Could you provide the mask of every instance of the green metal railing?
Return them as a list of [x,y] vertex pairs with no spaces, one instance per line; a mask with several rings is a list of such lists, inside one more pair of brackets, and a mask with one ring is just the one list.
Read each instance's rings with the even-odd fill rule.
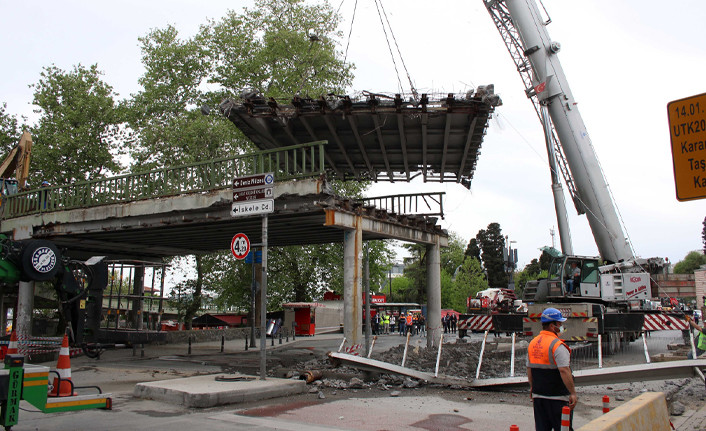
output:
[[201,192],[232,187],[233,178],[274,171],[276,180],[285,180],[318,176],[324,173],[324,146],[328,141],[318,141],[309,143],[240,155],[169,168],[157,169],[151,171],[89,181],[77,182],[73,184],[40,188],[4,197],[0,210],[2,220],[26,215],[120,203],[191,193]]

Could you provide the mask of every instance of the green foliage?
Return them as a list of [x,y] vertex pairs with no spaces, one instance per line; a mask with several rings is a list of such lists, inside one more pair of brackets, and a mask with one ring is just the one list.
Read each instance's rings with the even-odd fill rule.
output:
[[480,262],[481,260],[481,251],[479,247],[478,242],[475,238],[471,238],[465,251],[465,256],[472,258],[474,258]]
[[469,296],[475,296],[477,292],[488,288],[488,284],[482,269],[480,263],[477,259],[469,258],[464,260],[461,266],[456,273],[455,278],[452,278],[452,284],[447,287],[444,282],[446,272],[442,270],[442,308],[450,308],[463,313],[466,309],[466,301]]
[[524,289],[527,282],[531,280],[537,280],[548,277],[548,270],[542,270],[538,272],[534,272],[534,268],[528,268],[529,264],[525,269],[514,274],[514,279],[516,287],[516,292],[521,293]]
[[16,116],[12,116],[6,112],[7,106],[5,102],[0,105],[0,156],[6,156],[13,147],[19,143],[21,132]]
[[449,246],[447,247],[441,248],[440,257],[441,269],[453,277],[465,260],[464,247],[464,242],[455,232],[449,232]]
[[295,94],[317,97],[332,92],[339,92],[352,83],[351,65],[344,63],[336,49],[338,40],[343,36],[337,29],[340,18],[327,2],[315,4],[301,0],[256,0],[254,9],[245,9],[242,14],[232,11],[220,21],[213,21],[203,27],[200,37],[206,45],[214,72],[211,81],[220,85],[226,92],[235,93],[247,88],[269,97],[290,99]]
[[251,301],[252,265],[236,260],[229,251],[223,251],[202,255],[202,266],[204,291],[213,294],[213,303],[218,307],[224,309],[235,307],[243,311],[249,310]]
[[[194,38],[182,39],[174,27],[153,30],[140,39],[145,74],[139,79],[142,89],[125,107],[129,113],[129,123],[137,137],[131,148],[134,171],[189,163],[247,152],[256,149],[229,121],[218,115],[202,115],[201,105],[215,106],[227,97],[234,97],[246,89],[252,89],[268,97],[291,99],[294,94],[311,94],[316,97],[342,89],[351,82],[351,67],[338,58],[336,47],[338,17],[327,3],[316,5],[300,0],[257,0],[253,8],[229,12],[223,19],[206,22]],[[320,296],[327,287],[341,293],[343,281],[343,254],[341,243],[298,247],[271,247],[268,251],[268,309],[277,309],[283,302],[312,300]],[[249,266],[237,261],[222,253],[203,256],[203,290],[214,294],[217,305],[248,308],[251,274]],[[385,242],[375,242],[371,249],[371,286],[382,281],[391,252]],[[360,196],[368,183],[332,183],[335,192],[349,196]]]
[[695,269],[697,269],[702,265],[706,264],[706,256],[699,251],[693,251],[686,255],[684,259],[675,264],[674,269],[674,274],[693,274]]
[[[537,274],[541,271],[540,264],[538,260],[539,259],[532,259],[532,261],[527,265],[525,267],[522,272],[522,273],[533,274]],[[517,278],[515,278],[515,279],[517,283]]]
[[481,252],[481,257],[484,268],[487,274],[488,284],[492,287],[505,287],[508,283],[508,276],[504,269],[503,250],[505,243],[505,239],[502,234],[500,224],[493,222],[488,225],[487,229],[483,229],[478,232],[476,236],[476,240]]
[[207,53],[199,39],[185,40],[179,39],[177,30],[172,25],[166,28],[154,30],[140,39],[142,52],[142,61],[146,71],[139,81],[143,88],[126,105],[130,127],[137,132],[138,139],[131,144],[132,171],[141,171],[168,166],[172,166],[223,157],[253,149],[252,145],[246,142],[239,131],[228,121],[217,115],[203,115],[199,107],[208,101],[209,95],[201,91],[210,71]]
[[[440,255],[441,271],[441,285],[442,307],[457,309],[461,311],[465,310],[465,293],[480,285],[470,272],[471,261],[475,261],[483,284],[486,284],[479,263],[474,259],[465,259],[464,248],[464,242],[455,233],[451,233],[449,239],[449,246],[441,249]],[[405,278],[408,284],[404,284],[404,290],[400,293],[406,302],[426,303],[426,246],[419,244],[404,244],[412,257],[406,259]],[[467,276],[462,274],[466,270]],[[467,283],[461,285],[457,283]]]
[[61,184],[104,177],[107,173],[118,173],[122,169],[116,157],[121,151],[120,144],[128,135],[121,125],[122,121],[121,112],[115,105],[113,88],[101,79],[102,74],[95,65],[86,68],[78,64],[69,73],[54,66],[45,67],[42,71],[40,81],[32,86],[34,90],[33,103],[39,108],[35,111],[40,115],[37,125],[31,130],[34,143],[30,178],[34,178],[35,183],[46,180],[56,184]]
[[[416,292],[413,288],[412,280],[405,276],[400,276],[392,279],[392,293],[391,298],[388,298],[388,302],[416,302]],[[386,295],[390,290],[385,290]]]
[[426,302],[426,246],[423,244],[406,244],[403,246],[411,256],[405,258],[405,264],[404,275],[410,282],[408,289],[403,296],[407,302],[411,302],[422,303]]

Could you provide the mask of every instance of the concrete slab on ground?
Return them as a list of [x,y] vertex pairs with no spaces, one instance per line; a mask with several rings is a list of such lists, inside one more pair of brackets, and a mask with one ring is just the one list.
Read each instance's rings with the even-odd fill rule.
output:
[[255,376],[247,376],[240,374],[222,374],[216,374],[140,383],[135,386],[134,396],[141,398],[179,404],[189,407],[202,408],[256,401],[299,394],[307,391],[306,381],[300,380],[269,378],[262,380]]
[[[436,396],[410,396],[375,398],[353,398],[321,402],[301,403],[295,407],[284,402],[279,405],[237,411],[235,415],[231,412],[214,415],[208,418],[214,421],[230,421],[235,423],[253,425],[269,425],[276,429],[287,430],[306,429],[310,426],[339,430],[375,431],[446,430],[462,431],[467,430],[507,430],[512,425],[518,425],[521,430],[534,429],[533,409],[528,396],[516,394],[507,397],[521,397],[524,401],[522,405],[507,403],[494,404],[472,401],[464,401],[461,396],[455,401]],[[589,412],[594,415],[586,415],[576,412],[574,416],[574,427],[576,428],[589,422],[599,412]]]

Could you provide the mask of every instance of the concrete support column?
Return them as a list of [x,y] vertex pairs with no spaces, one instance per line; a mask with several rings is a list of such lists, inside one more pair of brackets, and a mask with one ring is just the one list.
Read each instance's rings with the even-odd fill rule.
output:
[[427,348],[438,347],[443,329],[441,323],[441,309],[440,250],[439,237],[435,236],[435,243],[431,245],[427,245],[426,262],[427,286],[427,316],[426,320],[428,329],[427,332]]
[[16,332],[18,337],[23,336],[30,336],[32,329],[32,317],[34,305],[34,293],[35,283],[34,281],[26,282],[19,281],[18,298],[16,325]]
[[355,230],[344,230],[344,334],[348,345],[357,345],[363,343],[362,330],[362,289],[361,285],[362,263],[362,238],[361,217],[356,215],[355,222]]
[[144,278],[145,268],[142,264],[135,267],[134,273],[132,293],[135,297],[132,301],[132,311],[133,327],[137,330],[143,330],[143,310],[144,306],[143,302],[144,298]]

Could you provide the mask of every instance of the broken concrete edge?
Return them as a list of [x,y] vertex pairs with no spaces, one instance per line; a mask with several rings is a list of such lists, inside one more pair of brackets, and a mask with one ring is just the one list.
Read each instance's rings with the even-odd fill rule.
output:
[[[595,369],[587,369],[574,372],[574,378],[576,386],[585,386],[612,383],[627,383],[644,380],[658,380],[682,377],[686,378],[695,377],[697,368],[706,368],[706,359],[695,359],[697,360],[676,361]],[[440,375],[436,377],[432,374],[411,369],[380,361],[337,352],[329,352],[328,355],[331,360],[354,368],[376,372],[400,374],[427,382],[469,388],[503,387],[508,388],[525,387],[529,384],[526,376],[482,379],[463,379],[456,377]]]
[[240,381],[217,381],[216,377],[224,375],[220,373],[200,376],[140,383],[136,385],[133,393],[134,397],[182,405],[191,408],[207,408],[222,405],[235,404],[273,398],[285,397],[306,392],[306,382],[300,380],[269,378],[261,381],[256,375],[253,379]]
[[419,371],[404,367],[372,359],[362,357],[338,352],[329,352],[328,355],[332,362],[337,363],[344,364],[351,367],[367,371],[398,374],[418,379],[428,383],[442,384],[452,386],[471,387],[473,381],[454,377],[440,375],[435,377],[433,374]]

